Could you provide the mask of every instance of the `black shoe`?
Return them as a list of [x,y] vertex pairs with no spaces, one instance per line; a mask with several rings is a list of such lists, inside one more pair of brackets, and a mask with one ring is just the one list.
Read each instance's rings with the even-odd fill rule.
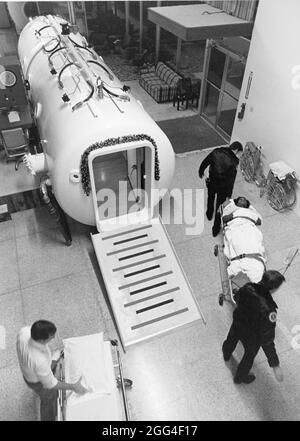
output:
[[227,354],[225,350],[224,351],[224,347],[225,341],[222,346],[223,357],[225,362],[228,362],[230,359],[232,354]]
[[243,378],[234,378],[234,383],[239,384],[243,383],[248,384],[252,383],[255,379],[256,378],[254,374],[250,374],[248,375]]
[[206,214],[206,216],[209,221],[212,220],[213,214],[214,213],[210,213],[207,209]]
[[215,237],[219,234],[220,230],[220,227],[217,227],[213,226],[212,229],[212,233],[213,237]]

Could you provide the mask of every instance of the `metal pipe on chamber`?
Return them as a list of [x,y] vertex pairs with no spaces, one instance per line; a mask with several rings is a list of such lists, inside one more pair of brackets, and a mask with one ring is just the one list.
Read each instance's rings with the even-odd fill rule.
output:
[[[40,137],[43,141],[43,157],[36,161],[33,154],[30,161],[34,165],[43,163],[43,167],[37,166],[36,172],[46,172],[51,180],[53,195],[63,211],[76,220],[86,225],[96,225],[94,201],[91,195],[87,195],[83,189],[83,177],[79,174],[75,180],[73,170],[80,170],[84,158],[88,159],[92,146],[101,145],[101,152],[110,153],[111,140],[120,140],[119,150],[124,151],[125,140],[140,139],[138,147],[144,148],[144,139],[151,139],[155,145],[155,154],[146,158],[154,163],[149,169],[153,175],[151,179],[153,189],[167,189],[172,179],[175,165],[175,157],[170,141],[130,92],[119,80],[98,54],[88,47],[86,39],[77,32],[73,34],[71,25],[63,18],[52,16],[35,17],[25,26],[20,35],[18,48],[19,56],[25,77],[30,83],[30,99],[36,114],[36,120]],[[157,199],[153,203],[158,204],[159,192],[155,192]],[[102,170],[105,170],[105,162],[103,158]],[[57,40],[59,48],[52,42]],[[101,164],[100,157],[97,162]]]

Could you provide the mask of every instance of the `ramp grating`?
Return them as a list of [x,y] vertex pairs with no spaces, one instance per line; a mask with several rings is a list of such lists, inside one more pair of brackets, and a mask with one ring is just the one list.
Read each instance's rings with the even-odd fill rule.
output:
[[109,233],[99,233],[92,236],[93,243],[115,317],[123,343],[125,347],[153,337],[199,320],[201,315],[190,288],[171,243],[161,223],[157,222],[148,223],[131,228],[124,228],[113,234]]

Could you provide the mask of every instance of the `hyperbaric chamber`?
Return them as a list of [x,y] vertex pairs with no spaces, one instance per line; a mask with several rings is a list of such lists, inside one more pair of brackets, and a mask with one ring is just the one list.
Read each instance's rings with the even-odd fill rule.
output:
[[[97,211],[98,197],[104,187],[120,193],[119,181],[127,182],[128,190],[145,190],[154,206],[160,198],[158,190],[168,188],[174,172],[175,158],[171,144],[167,137],[128,90],[93,49],[89,48],[85,39],[78,33],[71,32],[68,23],[60,17],[45,16],[33,18],[25,27],[21,33],[18,46],[19,56],[24,75],[30,86],[29,97],[33,107],[43,149],[43,154],[26,156],[26,164],[33,173],[40,172],[47,173],[51,180],[52,190],[59,204],[66,213],[79,222],[90,225],[96,225],[95,208]],[[137,196],[134,203],[140,201]]]

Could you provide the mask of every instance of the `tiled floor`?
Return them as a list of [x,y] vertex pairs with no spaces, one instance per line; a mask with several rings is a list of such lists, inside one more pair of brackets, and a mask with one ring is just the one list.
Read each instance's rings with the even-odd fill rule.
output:
[[[286,284],[275,295],[279,308],[279,320],[277,328],[277,347],[285,377],[284,383],[277,383],[262,352],[258,356],[253,367],[258,379],[251,385],[236,386],[232,380],[236,362],[243,355],[241,346],[236,352],[236,359],[226,365],[222,360],[221,345],[230,325],[232,309],[229,303],[220,308],[217,299],[220,289],[220,283],[217,260],[213,255],[213,245],[221,238],[213,239],[210,233],[211,224],[205,219],[203,233],[195,237],[186,235],[183,225],[166,225],[207,322],[206,326],[201,322],[130,348],[123,356],[125,374],[135,382],[128,394],[131,416],[135,420],[298,420],[300,412],[300,351],[295,344],[300,323],[300,261],[298,257],[288,271]],[[37,420],[36,404],[32,392],[24,386],[18,369],[15,351],[15,336],[20,327],[42,317],[52,320],[56,323],[61,338],[104,331],[107,338],[117,336],[103,292],[103,284],[89,237],[90,228],[72,221],[73,244],[68,248],[63,244],[56,226],[49,218],[44,207],[12,214],[12,220],[0,224],[1,269],[0,292],[0,324],[6,328],[6,349],[0,351],[0,414],[2,420]],[[263,231],[271,267],[280,268],[284,266],[284,259],[297,243],[296,238],[300,230],[300,219],[291,212],[287,214],[279,214],[268,208],[265,201],[258,199],[256,188],[246,183],[238,176],[234,194],[251,194],[252,203],[260,208],[264,218]],[[200,152],[176,158],[176,172],[172,187],[201,189],[204,183],[197,178],[198,165],[206,152]]]

